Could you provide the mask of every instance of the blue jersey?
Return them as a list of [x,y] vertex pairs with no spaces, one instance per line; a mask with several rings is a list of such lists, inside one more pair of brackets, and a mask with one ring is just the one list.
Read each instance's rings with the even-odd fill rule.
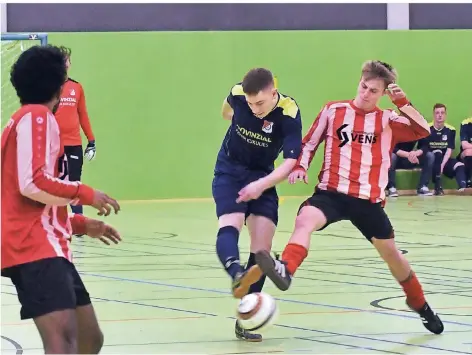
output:
[[[460,141],[462,142],[464,141],[472,144],[472,118],[469,118],[462,121],[460,129]],[[461,153],[463,150],[461,146],[461,148]]]
[[278,93],[279,97],[276,107],[264,118],[258,118],[252,112],[247,102],[241,85],[237,84],[232,89],[227,99],[228,104],[232,107],[234,113],[231,123],[224,138],[218,157],[215,172],[227,172],[233,168],[234,163],[251,170],[258,170],[269,172],[273,170],[275,161],[283,150],[283,158],[298,159],[301,150],[302,132],[302,125],[300,111],[294,99]]
[[422,147],[426,146],[430,151],[439,150],[444,154],[445,154],[448,148],[454,150],[455,148],[456,129],[452,126],[446,123],[443,128],[439,129],[435,128],[433,123],[430,123],[430,135],[426,138],[422,139],[419,145]]

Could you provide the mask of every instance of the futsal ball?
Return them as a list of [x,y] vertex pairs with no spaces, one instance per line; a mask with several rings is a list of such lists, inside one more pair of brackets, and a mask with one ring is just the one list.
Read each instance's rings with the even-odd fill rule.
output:
[[260,292],[262,293],[255,293],[249,294],[242,298],[237,308],[237,317],[242,328],[249,331],[259,331],[266,329],[274,323],[278,315],[278,308],[275,299],[270,295]]

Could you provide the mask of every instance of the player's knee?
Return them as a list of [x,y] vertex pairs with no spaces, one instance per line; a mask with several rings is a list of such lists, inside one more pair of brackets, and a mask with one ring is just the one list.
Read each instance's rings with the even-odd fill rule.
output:
[[398,158],[398,157],[396,153],[392,153],[391,158],[391,169],[395,169]]
[[225,227],[233,227],[235,228],[240,232],[243,226],[245,217],[244,213],[238,213],[240,212],[236,213],[231,213],[220,216],[218,221],[219,223],[219,228],[221,229]]
[[457,162],[454,166],[454,170],[455,170],[460,167],[463,167],[464,165],[465,164],[461,162]]
[[272,242],[273,238],[269,236],[265,235],[267,236],[256,237],[258,236],[251,237],[250,250],[252,253],[256,253],[263,250],[265,251],[269,251],[270,252],[272,248]]
[[82,330],[79,334],[79,339],[78,348],[80,353],[93,354],[98,354],[100,351],[104,343],[104,336],[102,332],[97,326],[95,330],[88,329]]
[[435,155],[431,152],[427,152],[426,155],[426,165],[428,166],[432,166],[435,160]]
[[462,156],[465,157],[472,157],[472,149],[466,149],[462,152]]
[[394,263],[400,260],[401,256],[401,252],[397,248],[394,238],[394,234],[392,231],[391,237],[387,239],[382,239],[372,238],[372,242],[382,259],[388,264]]
[[315,207],[311,206],[304,206],[301,210],[295,221],[295,228],[300,230],[301,229],[305,230],[310,233],[320,229],[328,222],[323,212],[319,209]]
[[434,154],[435,159],[439,159],[438,158],[442,159],[443,155],[443,153],[439,150],[434,150],[430,153]]
[[46,353],[62,353],[66,354],[77,353],[78,348],[77,345],[77,332],[68,327],[62,329],[58,329],[58,332],[48,334],[43,336],[44,348]]
[[93,333],[93,334],[89,340],[91,345],[91,353],[94,354],[98,354],[100,351],[104,343],[104,336],[102,331],[101,330],[97,330],[99,331]]

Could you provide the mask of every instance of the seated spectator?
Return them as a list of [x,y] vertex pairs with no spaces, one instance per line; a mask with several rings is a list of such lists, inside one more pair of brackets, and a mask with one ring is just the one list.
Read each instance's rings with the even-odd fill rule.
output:
[[463,163],[464,163],[466,171],[467,187],[472,187],[472,117],[462,121],[460,131],[460,139],[461,143],[460,152],[457,159]]
[[389,196],[397,198],[398,194],[396,187],[396,169],[411,169],[421,167],[421,173],[417,189],[417,195],[429,196],[433,195],[428,186],[431,176],[434,159],[434,155],[428,151],[427,146],[425,146],[420,149],[414,149],[417,143],[416,141],[410,142],[400,143],[396,145],[393,151],[391,159],[391,166],[389,172],[389,182],[387,186]]
[[442,174],[451,179],[455,178],[460,192],[464,191],[466,186],[466,179],[464,163],[460,162],[456,159],[451,157],[452,153],[455,148],[456,129],[452,126],[446,123],[447,113],[446,105],[438,103],[434,105],[434,122],[430,124],[431,133],[429,137],[423,139],[418,142],[420,147],[427,147],[434,155],[435,159],[433,165],[433,169],[432,178],[435,185],[435,195],[445,195],[441,183],[441,178]]

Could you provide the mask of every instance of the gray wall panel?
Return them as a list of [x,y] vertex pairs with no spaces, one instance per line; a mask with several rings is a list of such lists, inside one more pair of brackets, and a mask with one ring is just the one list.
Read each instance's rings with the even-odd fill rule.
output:
[[387,24],[386,13],[386,4],[237,4],[8,4],[8,32],[26,32],[111,31],[187,30],[303,30],[308,29],[331,30],[348,30],[386,29]]
[[410,29],[472,29],[472,4],[421,4],[410,4]]

